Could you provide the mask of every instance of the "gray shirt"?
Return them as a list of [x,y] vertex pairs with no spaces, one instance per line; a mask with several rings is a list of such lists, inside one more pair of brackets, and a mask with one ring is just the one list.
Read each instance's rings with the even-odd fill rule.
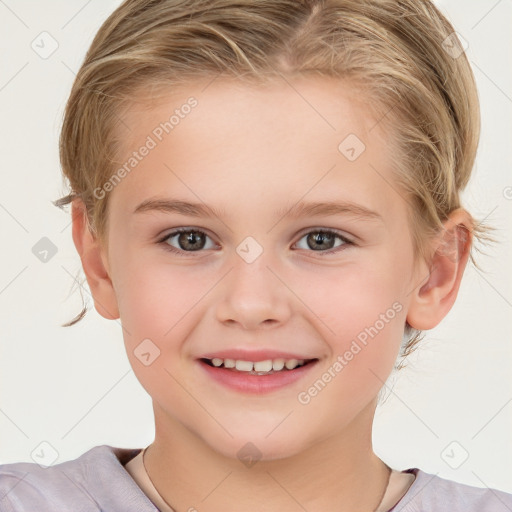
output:
[[[76,459],[47,467],[42,467],[35,463],[16,463],[0,465],[0,512],[60,512],[64,511],[83,512],[157,512],[158,510],[126,471],[124,465],[139,453],[141,449],[126,449],[103,445],[92,448]],[[512,494],[493,489],[473,487],[455,482],[424,472],[416,467],[405,471],[415,474],[415,479],[405,495],[387,512],[512,512]]]

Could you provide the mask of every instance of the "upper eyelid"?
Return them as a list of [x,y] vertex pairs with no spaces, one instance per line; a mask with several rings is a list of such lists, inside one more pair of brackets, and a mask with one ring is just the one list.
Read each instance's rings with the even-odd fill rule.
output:
[[163,235],[159,236],[158,241],[164,241],[171,237],[173,237],[181,233],[186,232],[184,233],[191,232],[198,232],[202,233],[206,235],[211,239],[215,241],[215,237],[212,236],[208,231],[203,228],[188,227],[184,226],[186,227],[181,227],[172,229],[167,233]]

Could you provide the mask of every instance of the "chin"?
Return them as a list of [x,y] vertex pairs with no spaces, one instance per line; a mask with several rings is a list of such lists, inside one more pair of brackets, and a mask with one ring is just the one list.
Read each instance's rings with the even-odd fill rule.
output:
[[232,459],[238,459],[249,468],[258,462],[268,462],[292,457],[300,453],[307,448],[305,439],[299,440],[291,439],[289,434],[284,429],[280,436],[276,433],[272,433],[269,437],[264,437],[269,433],[252,435],[248,432],[237,435],[233,433],[234,437],[228,439],[224,436],[222,440],[217,440],[208,443],[212,449],[222,456]]

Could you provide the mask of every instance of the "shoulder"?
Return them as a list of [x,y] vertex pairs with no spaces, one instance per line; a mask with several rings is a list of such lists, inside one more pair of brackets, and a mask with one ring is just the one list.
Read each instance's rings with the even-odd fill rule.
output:
[[411,486],[401,500],[389,512],[424,512],[431,511],[440,512],[444,511],[455,512],[512,512],[512,494],[491,488],[480,488],[456,482],[425,472],[417,468],[412,468],[405,471],[415,474],[416,478]]
[[73,510],[77,512],[96,512],[102,510],[144,512],[152,512],[156,510],[122,465],[135,456],[141,449],[124,449],[103,445],[92,448],[76,459],[47,467],[34,463],[23,462],[0,465],[0,511],[5,512],[47,512],[59,510]]

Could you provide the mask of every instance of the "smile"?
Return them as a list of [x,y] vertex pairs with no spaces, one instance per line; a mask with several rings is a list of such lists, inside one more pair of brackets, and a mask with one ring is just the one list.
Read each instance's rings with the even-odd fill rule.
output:
[[319,359],[285,359],[279,358],[254,361],[214,358],[202,358],[198,360],[200,366],[207,376],[223,386],[238,392],[254,394],[261,394],[279,390],[290,385],[305,376],[318,363]]

